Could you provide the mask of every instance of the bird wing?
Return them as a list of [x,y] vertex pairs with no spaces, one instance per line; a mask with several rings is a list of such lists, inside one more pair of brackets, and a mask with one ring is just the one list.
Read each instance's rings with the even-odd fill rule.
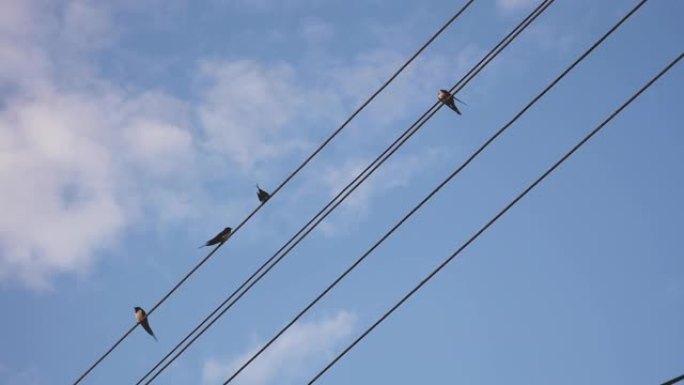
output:
[[221,239],[224,234],[224,231],[222,231],[208,241],[207,242],[205,245],[206,246],[212,245],[217,243],[220,242]]

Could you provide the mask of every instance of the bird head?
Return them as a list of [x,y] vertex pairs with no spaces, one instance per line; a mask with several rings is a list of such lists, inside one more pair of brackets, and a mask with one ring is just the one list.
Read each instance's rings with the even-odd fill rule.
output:
[[134,307],[134,310],[137,314],[137,312],[143,310],[139,307]]

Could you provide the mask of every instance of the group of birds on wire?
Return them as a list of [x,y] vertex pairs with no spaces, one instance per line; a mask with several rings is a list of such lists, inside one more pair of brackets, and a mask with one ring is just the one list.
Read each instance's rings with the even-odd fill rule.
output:
[[[439,101],[439,102],[448,107],[459,115],[462,115],[461,111],[457,108],[456,101],[457,101],[464,104],[467,104],[453,95],[448,91],[443,89],[439,91],[437,96]],[[226,227],[215,236],[206,242],[204,245],[200,246],[200,248],[207,246],[219,245],[216,247],[218,248],[224,243],[231,237],[233,229],[229,227]],[[139,323],[145,330],[149,335],[153,337],[156,341],[157,339],[152,330],[147,319],[147,315],[143,309],[139,307],[135,307],[134,310],[137,323]],[[333,364],[342,356],[362,338],[370,331],[381,322],[402,303],[411,295],[415,292],[416,289],[414,289],[396,305],[377,322],[369,329],[361,335],[362,336],[358,339],[349,347],[332,362]],[[263,190],[257,185],[257,196],[259,200],[262,204],[269,200],[271,196],[267,191]],[[661,385],[672,385],[680,381],[684,380],[684,375],[682,375],[667,381]],[[618,23],[618,26],[642,4],[647,0],[643,0],[640,4],[627,15],[623,20]],[[332,364],[327,366],[324,370],[317,375],[309,384],[313,383],[317,378],[329,368]],[[242,370],[241,368],[240,370],[233,375],[227,382],[226,380],[226,384]],[[419,288],[426,280],[421,282],[421,284],[416,288]],[[243,369],[251,360],[251,359],[242,367]],[[83,375],[85,376],[92,368],[92,367]],[[592,48],[587,52],[591,52],[592,49],[593,51],[593,46]],[[441,265],[437,271],[442,267],[445,265]],[[80,382],[79,378],[76,383]],[[612,29],[608,34],[612,33]],[[603,38],[598,41],[599,42],[603,40]],[[430,277],[435,274],[434,273],[429,276]],[[680,57],[677,61],[681,59],[681,55]],[[96,363],[93,367],[100,361],[96,362]],[[570,67],[570,70],[574,65]],[[453,258],[454,254],[450,259]],[[255,357],[257,356],[253,356],[252,359]],[[108,354],[106,352],[105,356]],[[469,3],[465,5],[467,6]],[[612,117],[608,120],[612,119]],[[478,233],[475,237],[477,237]],[[141,379],[141,381],[139,383],[143,381]],[[561,77],[564,76],[563,74]],[[564,160],[563,158],[561,161]],[[268,345],[267,343],[266,348]],[[527,109],[523,110],[524,111]],[[600,125],[599,128],[601,127]],[[581,141],[580,144],[582,143]],[[284,329],[285,330],[288,328]]]
[[[454,111],[459,115],[462,115],[461,111],[457,108],[455,101],[465,104],[465,102],[459,99],[446,90],[440,89],[437,96],[440,102]],[[221,245],[227,241],[232,234],[232,227],[226,227],[200,247],[199,248],[216,245]],[[152,336],[156,341],[157,339],[151,327],[150,327],[146,312],[140,307],[135,306],[134,311],[136,320],[150,336]],[[269,200],[271,196],[271,194],[260,188],[257,183],[257,197],[261,204],[262,204]]]
[[[145,311],[140,307],[135,306],[134,309],[136,320],[150,336],[152,336],[156,341],[157,339],[150,325]],[[225,227],[225,228],[199,248],[207,246],[218,245],[225,243],[230,237],[232,233],[232,227]],[[266,191],[260,188],[257,183],[257,199],[263,204],[270,199],[270,194]]]

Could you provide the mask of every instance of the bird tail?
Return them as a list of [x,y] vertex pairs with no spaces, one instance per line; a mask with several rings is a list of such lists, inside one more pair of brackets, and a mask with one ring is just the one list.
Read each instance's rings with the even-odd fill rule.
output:
[[461,113],[455,104],[456,103],[452,103],[454,102],[448,104],[448,107],[454,111],[459,115],[461,115]]

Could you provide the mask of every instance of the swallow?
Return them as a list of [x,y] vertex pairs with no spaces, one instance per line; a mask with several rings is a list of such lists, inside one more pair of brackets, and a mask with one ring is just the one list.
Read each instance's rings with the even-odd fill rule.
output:
[[146,332],[150,335],[157,341],[157,339],[152,330],[148,322],[147,317],[145,312],[142,308],[138,307],[134,307],[135,316],[138,323],[143,327]]
[[230,227],[226,227],[225,229],[220,232],[214,237],[206,242],[204,245],[200,246],[200,248],[205,246],[209,246],[221,243],[221,244],[227,241],[231,234],[232,229]]
[[453,110],[458,114],[461,115],[461,113],[457,107],[455,103],[455,100],[465,104],[463,101],[457,98],[447,91],[448,90],[443,90],[443,89],[439,91],[438,96],[439,101],[441,102]]
[[256,186],[258,190],[257,192],[257,196],[260,202],[263,203],[264,203],[270,198],[270,194],[267,192],[261,189],[258,184]]

